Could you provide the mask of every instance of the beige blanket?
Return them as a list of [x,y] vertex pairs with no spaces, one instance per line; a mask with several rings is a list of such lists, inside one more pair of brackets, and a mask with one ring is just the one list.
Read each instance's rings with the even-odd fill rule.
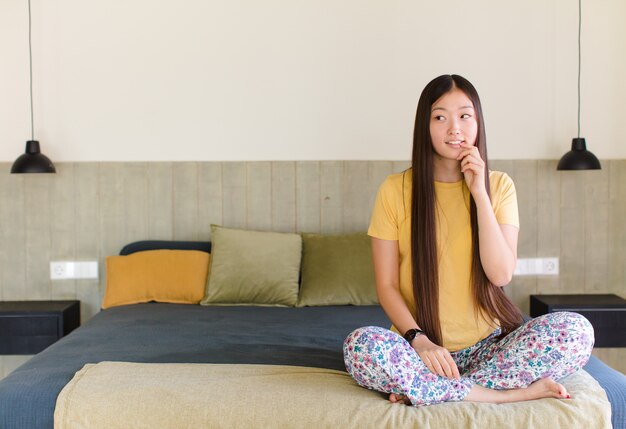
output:
[[546,399],[510,404],[448,403],[418,408],[389,403],[383,395],[360,387],[345,373],[326,369],[285,366],[197,364],[150,364],[115,362],[104,362],[87,365],[67,384],[58,397],[55,412],[55,429],[176,428],[419,428],[570,428],[610,428],[610,405],[604,391],[590,375],[582,370],[562,381],[574,397],[569,400]]

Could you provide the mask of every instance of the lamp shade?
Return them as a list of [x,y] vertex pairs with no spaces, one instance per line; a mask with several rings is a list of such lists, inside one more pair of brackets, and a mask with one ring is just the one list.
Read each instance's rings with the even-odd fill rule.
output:
[[26,142],[26,152],[16,159],[12,166],[11,171],[12,174],[36,173],[56,173],[56,169],[51,160],[41,153],[39,143],[40,142],[32,140]]
[[592,153],[586,149],[586,143],[584,138],[573,138],[571,150],[564,155],[560,160],[557,166],[557,170],[588,170],[601,169],[600,163],[597,157]]

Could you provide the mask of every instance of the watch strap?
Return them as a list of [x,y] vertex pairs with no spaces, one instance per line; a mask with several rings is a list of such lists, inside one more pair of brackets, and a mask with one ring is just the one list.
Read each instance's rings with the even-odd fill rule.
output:
[[403,337],[410,344],[417,335],[425,335],[424,331],[420,329],[414,328],[407,330]]

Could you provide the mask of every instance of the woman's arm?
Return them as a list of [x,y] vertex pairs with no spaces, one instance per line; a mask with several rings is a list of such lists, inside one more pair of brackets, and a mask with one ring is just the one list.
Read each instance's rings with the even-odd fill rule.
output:
[[399,281],[399,254],[398,241],[378,239],[379,238],[372,238],[372,250],[374,266],[376,288],[380,303],[388,317],[394,326],[402,333],[406,332],[410,329],[419,327],[410,312],[400,292]]
[[462,150],[457,159],[461,162],[461,171],[464,175],[465,180],[477,206],[480,252],[480,260],[486,275],[490,282],[497,286],[502,287],[510,282],[517,262],[517,254],[518,228],[511,225],[499,225],[497,221],[488,195],[485,186],[485,166],[478,150],[475,146],[465,143],[461,143]]
[[501,287],[506,285],[511,281],[517,262],[517,246],[519,229],[515,226],[498,224],[489,199],[485,193],[485,197],[479,200],[475,199],[477,207],[480,250],[480,257],[482,266],[490,282],[497,286]]
[[[410,329],[419,327],[407,306],[400,292],[399,279],[399,250],[397,241],[372,238],[372,246],[376,288],[380,303],[391,322],[402,334]],[[419,335],[410,343],[431,372],[450,378],[461,378],[458,369],[448,350],[433,343],[424,335]]]

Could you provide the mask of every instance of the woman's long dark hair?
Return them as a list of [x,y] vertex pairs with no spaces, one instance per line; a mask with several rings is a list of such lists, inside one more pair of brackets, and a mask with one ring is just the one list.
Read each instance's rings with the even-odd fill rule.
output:
[[[442,75],[431,81],[422,92],[418,104],[415,122],[412,161],[412,218],[411,229],[412,275],[413,287],[416,304],[416,321],[432,342],[442,346],[442,335],[439,314],[439,294],[434,175],[433,159],[435,154],[430,133],[431,106],[442,96],[456,87],[467,95],[473,104],[478,130],[475,144],[485,164],[485,187],[490,197],[490,187],[485,128],[480,100],[477,92],[472,84],[463,77],[456,75]],[[477,208],[474,200],[470,193],[470,209],[472,242],[471,287],[477,310],[490,321],[497,319],[502,329],[502,336],[510,333],[520,325],[523,319],[519,310],[504,293],[501,287],[494,286],[488,279],[480,261]]]

